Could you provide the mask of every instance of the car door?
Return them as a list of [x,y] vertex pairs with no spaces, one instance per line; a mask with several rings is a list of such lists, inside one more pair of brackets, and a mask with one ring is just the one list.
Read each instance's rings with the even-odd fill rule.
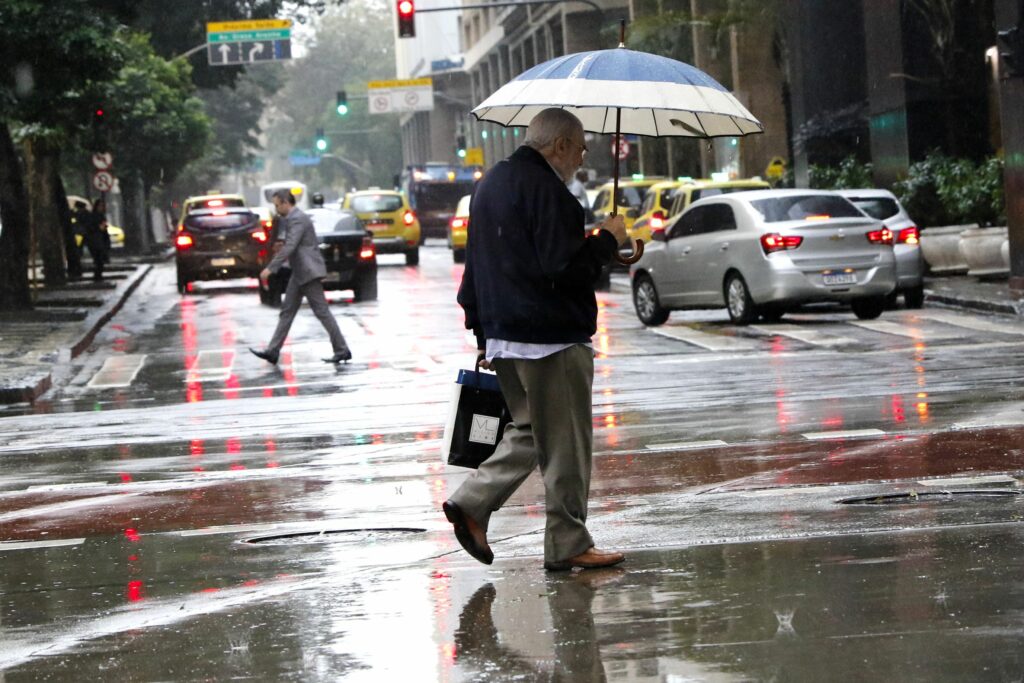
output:
[[737,226],[732,207],[728,203],[721,202],[694,207],[693,211],[701,210],[700,232],[690,240],[691,248],[689,256],[692,266],[688,269],[682,287],[692,295],[691,303],[703,305],[713,305],[720,304],[723,296],[722,289],[725,273],[730,264],[730,251],[734,249],[737,235]]
[[700,232],[701,211],[688,211],[679,216],[667,230],[666,238],[664,266],[661,270],[660,277],[656,278],[659,294],[668,305],[685,305],[691,302],[692,294],[686,287],[686,282],[690,280],[692,270],[699,267],[692,258],[694,240]]

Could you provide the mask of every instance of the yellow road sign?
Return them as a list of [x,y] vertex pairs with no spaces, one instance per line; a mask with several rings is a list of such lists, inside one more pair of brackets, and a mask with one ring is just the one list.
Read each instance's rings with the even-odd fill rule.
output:
[[484,166],[484,159],[483,148],[479,147],[474,147],[472,148],[467,148],[465,156],[463,160],[464,165],[469,166]]
[[220,22],[207,22],[207,33],[242,32],[267,30],[282,29],[290,29],[293,21],[285,19],[268,19],[266,20],[247,20]]
[[781,179],[784,176],[786,168],[786,163],[783,158],[776,156],[771,159],[765,169],[765,175],[768,179],[775,180]]
[[409,88],[427,86],[432,86],[432,77],[424,77],[426,78],[396,80],[374,81],[367,82],[367,86],[369,90],[380,89]]

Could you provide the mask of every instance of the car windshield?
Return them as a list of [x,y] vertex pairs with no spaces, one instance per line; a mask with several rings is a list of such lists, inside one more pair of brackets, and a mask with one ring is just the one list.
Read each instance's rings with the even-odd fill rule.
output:
[[353,197],[351,203],[351,208],[355,211],[360,213],[379,212],[390,212],[398,210],[402,208],[402,200],[399,195],[389,194],[383,194],[379,195],[366,195]]
[[627,206],[633,208],[639,208],[642,204],[648,188],[646,187],[620,187],[618,193],[617,206]]
[[247,226],[257,220],[257,216],[250,212],[225,212],[215,211],[210,213],[193,213],[188,215],[185,221],[185,227],[200,230],[220,230],[238,228]]
[[668,188],[661,190],[660,195],[660,202],[659,202],[662,207],[669,207],[676,191],[676,188]]
[[754,200],[750,202],[751,206],[762,215],[765,222],[779,222],[797,220],[804,220],[810,217],[823,217],[838,218],[861,217],[862,215],[853,204],[841,197],[833,195],[793,195],[783,197]]
[[875,219],[884,220],[896,215],[901,210],[898,204],[894,199],[883,197],[853,197],[849,199],[865,213]]
[[316,234],[331,234],[345,232],[363,232],[360,222],[355,214],[347,211],[322,210],[322,211],[311,210],[309,214],[312,219]]

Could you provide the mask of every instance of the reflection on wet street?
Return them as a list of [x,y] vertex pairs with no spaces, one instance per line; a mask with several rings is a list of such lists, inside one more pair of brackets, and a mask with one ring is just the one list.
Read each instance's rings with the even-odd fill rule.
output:
[[858,321],[848,310],[828,308],[787,315],[780,323],[737,327],[720,311],[676,312],[661,328],[644,328],[633,313],[627,277],[616,272],[611,291],[601,293],[595,348],[595,453],[589,524],[599,546],[626,550],[628,562],[613,570],[546,574],[541,565],[544,508],[542,483],[532,476],[493,519],[489,532],[497,561],[485,568],[460,549],[439,508],[467,473],[442,463],[440,445],[452,380],[476,356],[453,298],[462,270],[442,244],[427,244],[418,268],[397,257],[381,257],[379,301],[355,303],[347,292],[330,293],[331,308],[354,352],[353,361],[336,367],[320,361],[331,351],[318,321],[303,307],[276,367],[247,353],[269,339],[278,311],[259,304],[253,281],[199,284],[183,298],[175,292],[173,268],[159,264],[85,354],[61,369],[63,381],[37,404],[0,408],[0,681],[71,680],[745,681],[894,680],[1020,680],[1024,673],[1017,617],[1023,600],[1014,569],[1020,564],[1024,419],[1024,324],[934,309],[888,311],[877,321]]

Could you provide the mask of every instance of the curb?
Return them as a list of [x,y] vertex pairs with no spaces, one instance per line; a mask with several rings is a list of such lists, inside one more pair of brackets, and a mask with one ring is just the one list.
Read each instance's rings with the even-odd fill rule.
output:
[[[88,348],[102,328],[117,314],[129,297],[153,268],[152,264],[136,267],[134,274],[119,286],[120,291],[114,295],[114,303],[107,308],[95,312],[87,318],[85,324],[87,328],[82,337],[69,348],[58,349],[58,359],[69,360],[78,356]],[[0,404],[32,403],[53,386],[52,371],[47,371],[32,384],[20,387],[0,388]]]
[[964,297],[936,292],[926,292],[925,303],[937,303],[954,308],[1007,315],[1021,316],[1022,312],[1018,306],[1010,302],[1005,302]]

